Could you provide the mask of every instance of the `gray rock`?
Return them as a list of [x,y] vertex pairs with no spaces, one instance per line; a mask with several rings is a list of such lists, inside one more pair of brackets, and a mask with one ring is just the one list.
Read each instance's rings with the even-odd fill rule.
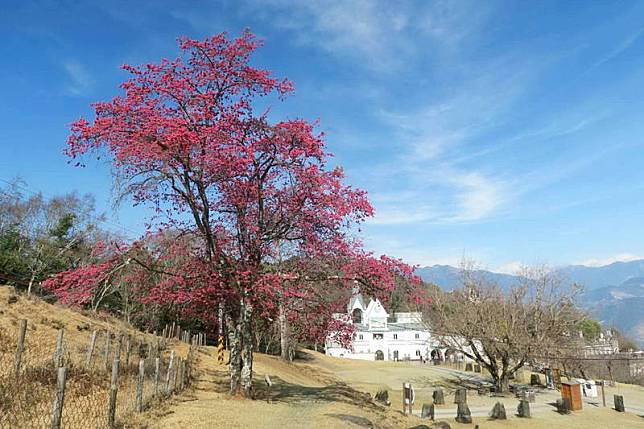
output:
[[472,419],[470,410],[468,406],[465,402],[460,402],[457,406],[457,412],[456,421],[460,423],[472,423]]
[[455,403],[457,404],[463,402],[461,403],[466,403],[467,401],[467,390],[463,388],[460,388],[455,391],[454,402]]
[[622,395],[614,395],[614,400],[615,410],[619,412],[625,412],[624,400]]
[[431,427],[423,424],[419,424],[421,425],[414,426],[408,429],[432,429],[433,426]]
[[506,411],[503,403],[497,402],[494,406],[490,414],[491,419],[506,420],[507,416]]
[[520,400],[519,404],[517,408],[517,416],[523,418],[530,418],[530,409],[529,402],[526,400]]
[[451,427],[448,422],[440,421],[440,422],[436,422],[431,425],[431,429],[451,429]]
[[387,390],[381,390],[377,392],[375,396],[375,400],[389,406],[391,405],[391,401],[389,399]]
[[434,390],[433,395],[433,403],[437,405],[441,405],[445,404],[444,395],[443,390],[439,388],[439,389]]
[[433,403],[429,404],[425,403],[422,407],[421,414],[421,418],[428,418],[432,420],[434,420],[435,412],[435,408]]

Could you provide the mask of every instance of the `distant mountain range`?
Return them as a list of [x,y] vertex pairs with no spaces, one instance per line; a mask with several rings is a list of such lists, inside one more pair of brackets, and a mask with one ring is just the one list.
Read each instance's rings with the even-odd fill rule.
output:
[[[565,266],[555,270],[566,282],[582,284],[585,290],[581,298],[581,305],[606,326],[614,326],[644,347],[644,260],[638,260],[627,262],[616,262],[606,266],[592,267],[577,265]],[[419,268],[416,272],[424,281],[433,283],[446,290],[451,290],[460,286],[461,277],[459,269],[448,265],[435,265],[430,267]],[[503,288],[507,288],[517,281],[520,277],[510,274],[498,273],[480,269],[477,273]]]

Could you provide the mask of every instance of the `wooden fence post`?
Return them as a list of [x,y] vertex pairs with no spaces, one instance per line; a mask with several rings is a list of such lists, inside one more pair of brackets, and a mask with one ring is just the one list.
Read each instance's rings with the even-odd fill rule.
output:
[[154,385],[154,396],[157,397],[159,393],[159,387],[160,367],[160,359],[158,356],[155,360],[155,364]]
[[107,370],[109,363],[110,350],[111,340],[111,333],[108,331],[106,331],[106,340],[104,352],[104,366]]
[[174,353],[174,349],[171,353],[168,369],[166,376],[166,384],[165,388],[166,392],[170,392],[170,386],[171,374],[173,369],[175,352]]
[[137,383],[136,394],[136,411],[140,413],[143,411],[143,391],[145,372],[145,363],[144,359],[140,359],[139,364],[139,370]]
[[118,385],[119,359],[115,358],[113,361],[112,368],[110,386],[110,392],[108,408],[108,427],[111,429],[115,427],[115,419],[117,399]]
[[67,367],[58,367],[57,370],[57,384],[52,413],[52,429],[60,429],[62,421],[62,413],[64,401],[65,389],[67,373]]
[[128,334],[128,336],[126,342],[126,346],[125,363],[125,367],[128,368],[129,367],[129,363],[131,351],[132,341],[131,335]]
[[20,374],[22,359],[22,354],[24,350],[24,343],[26,335],[27,323],[27,319],[21,319],[19,329],[18,341],[16,349],[14,367],[15,375],[17,378]]
[[95,347],[96,340],[97,336],[97,332],[98,331],[94,330],[91,335],[87,353],[86,358],[86,367],[90,367],[92,363],[92,359]]
[[56,345],[56,349],[54,355],[54,366],[59,367],[63,366],[64,350],[64,346],[63,342],[64,336],[64,327],[58,330],[57,342]]
[[183,391],[185,386],[185,371],[186,367],[185,360],[182,359],[180,362],[180,380],[179,387],[181,391]]
[[173,392],[176,392],[177,390],[178,374],[179,376],[178,372],[179,372],[182,360],[182,358],[178,358],[179,360],[177,365],[176,366],[174,371],[173,372],[173,379],[172,383],[173,387]]
[[123,340],[124,334],[121,332],[118,337],[117,346],[115,353],[116,353],[115,358],[116,358],[120,360],[123,344]]

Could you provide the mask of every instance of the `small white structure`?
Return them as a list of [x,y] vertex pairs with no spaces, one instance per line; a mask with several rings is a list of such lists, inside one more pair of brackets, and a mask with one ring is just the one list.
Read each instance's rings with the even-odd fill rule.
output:
[[598,395],[596,383],[594,380],[578,379],[577,380],[581,385],[582,390],[583,394],[585,397],[594,398],[598,397]]
[[[352,323],[355,329],[355,335],[351,348],[346,348],[330,339],[326,341],[326,355],[353,359],[372,360],[441,360],[445,360],[445,350],[431,334],[423,322],[421,313],[413,312],[404,312],[389,314],[378,299],[372,299],[366,305],[362,296],[356,289],[347,307],[347,313],[338,313],[333,316],[338,320],[344,320],[348,323]],[[453,356],[452,359],[458,358],[462,361],[462,356]]]

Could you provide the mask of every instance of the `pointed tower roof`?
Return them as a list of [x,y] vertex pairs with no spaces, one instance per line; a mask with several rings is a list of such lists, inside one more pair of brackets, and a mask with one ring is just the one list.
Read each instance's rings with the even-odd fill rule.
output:
[[352,290],[352,295],[347,307],[347,312],[350,313],[356,308],[360,308],[364,312],[366,309],[363,296],[362,296],[358,287],[354,286]]

